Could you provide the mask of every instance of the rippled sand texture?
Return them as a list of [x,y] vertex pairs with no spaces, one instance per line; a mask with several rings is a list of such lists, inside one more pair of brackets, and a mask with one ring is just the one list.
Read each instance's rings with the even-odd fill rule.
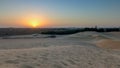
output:
[[119,38],[120,40],[119,32],[104,33],[90,32],[83,32],[79,33],[70,35],[59,36],[56,38],[42,38],[44,37],[38,38],[24,38],[27,36],[19,36],[23,38],[18,38],[19,37],[15,36],[16,38],[14,39],[0,39],[0,68],[120,68],[120,45]]

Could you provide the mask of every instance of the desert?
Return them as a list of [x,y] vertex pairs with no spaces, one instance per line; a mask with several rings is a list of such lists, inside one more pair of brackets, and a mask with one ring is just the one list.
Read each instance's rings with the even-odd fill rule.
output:
[[[120,68],[120,43],[119,32],[100,33],[98,32],[79,32],[79,33],[67,35],[58,36],[55,38],[49,38],[48,35],[39,35],[39,39],[37,36],[37,38],[32,35],[27,35],[13,36],[8,38],[10,39],[0,39],[0,68]],[[31,38],[28,38],[29,37]]]

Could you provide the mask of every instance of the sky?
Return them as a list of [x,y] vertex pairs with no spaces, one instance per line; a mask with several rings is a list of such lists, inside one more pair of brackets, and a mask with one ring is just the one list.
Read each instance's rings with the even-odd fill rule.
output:
[[120,0],[0,0],[0,27],[32,27],[32,26],[33,22],[35,24],[33,26],[42,27],[93,27],[97,25],[97,26],[106,27],[119,27],[120,25]]

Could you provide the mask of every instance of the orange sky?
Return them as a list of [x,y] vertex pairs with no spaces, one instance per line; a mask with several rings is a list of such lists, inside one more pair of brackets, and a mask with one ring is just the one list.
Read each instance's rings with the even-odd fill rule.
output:
[[24,28],[31,27],[35,27],[39,28],[43,27],[92,27],[97,25],[98,26],[113,26],[111,27],[118,26],[116,27],[120,26],[120,0],[84,0],[0,0],[0,28],[3,27],[26,27]]

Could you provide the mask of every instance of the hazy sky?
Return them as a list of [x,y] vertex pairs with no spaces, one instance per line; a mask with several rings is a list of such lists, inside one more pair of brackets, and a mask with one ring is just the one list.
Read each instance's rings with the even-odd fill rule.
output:
[[0,0],[0,27],[29,27],[29,25],[25,24],[30,20],[34,18],[41,20],[41,22],[39,22],[43,25],[40,27],[74,27],[95,26],[95,25],[102,26],[120,26],[120,0]]

